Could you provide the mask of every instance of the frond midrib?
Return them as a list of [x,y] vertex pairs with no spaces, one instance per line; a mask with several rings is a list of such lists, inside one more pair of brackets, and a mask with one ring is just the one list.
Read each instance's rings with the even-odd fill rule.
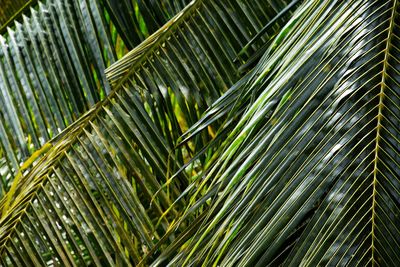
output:
[[390,55],[390,49],[395,21],[396,10],[397,4],[397,0],[394,0],[392,8],[390,20],[388,30],[388,35],[386,41],[385,53],[384,55],[382,77],[380,85],[379,99],[377,120],[376,133],[375,143],[373,165],[374,163],[373,176],[373,182],[372,201],[371,238],[372,243],[371,246],[371,250],[372,264],[375,265],[375,231],[376,223],[375,225],[376,209],[377,202],[376,197],[377,193],[378,173],[379,172],[378,167],[380,147],[381,135],[382,123],[383,111],[384,107],[385,91],[387,89],[386,80],[387,71],[388,67],[388,63]]

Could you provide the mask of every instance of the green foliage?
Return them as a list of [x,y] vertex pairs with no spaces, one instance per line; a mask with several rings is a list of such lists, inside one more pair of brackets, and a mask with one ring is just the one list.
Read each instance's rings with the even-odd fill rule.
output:
[[[49,0],[37,3],[19,17],[12,28],[7,28],[7,33],[0,37],[0,104],[2,108],[0,114],[0,153],[5,159],[2,164],[0,198],[9,188],[13,177],[18,173],[19,167],[33,152],[62,131],[96,103],[110,93],[111,89],[105,76],[105,69],[127,52],[125,43],[137,45],[140,41],[117,30],[114,23],[111,19],[106,5],[101,0],[91,1],[86,0],[72,1]],[[151,33],[156,29],[139,27],[151,20],[152,16],[140,16],[140,20],[129,21],[134,25],[139,24],[138,32],[142,37]],[[4,5],[3,10],[11,13],[9,6]],[[141,12],[135,4],[137,15]],[[167,17],[164,21],[159,21],[161,25],[167,21]],[[124,18],[130,15],[129,11]],[[114,10],[108,10],[113,14]]]
[[8,170],[3,176],[3,188],[8,189],[10,180],[6,178],[9,172],[17,174],[20,163],[27,159],[33,151],[58,134],[93,105],[100,100],[101,96],[111,91],[104,74],[105,68],[117,60],[116,53],[119,48],[112,42],[110,32],[111,26],[105,19],[98,1],[81,1],[81,5],[74,1],[48,1],[44,4],[39,2],[36,8],[30,10],[29,18],[24,15],[5,35],[0,37],[0,102],[2,107],[0,117],[0,133],[1,149],[6,157]]
[[[262,27],[268,19],[266,15],[259,17],[256,23],[249,18],[256,13],[243,12],[238,2],[220,3],[198,1],[189,5],[178,15],[107,71],[112,91],[107,97],[51,141],[52,147],[30,170],[20,177],[15,189],[1,202],[2,212],[0,236],[1,251],[6,265],[23,263],[25,257],[30,257],[31,264],[57,263],[111,265],[138,263],[167,234],[173,221],[184,210],[186,200],[179,198],[190,182],[192,174],[200,172],[203,164],[199,162],[171,179],[171,175],[180,169],[199,147],[211,140],[208,134],[174,151],[181,134],[197,120],[203,111],[228,88],[238,80],[240,75],[233,61],[239,51]],[[267,5],[260,1],[250,11],[261,12]],[[105,13],[105,22],[111,18]],[[18,254],[14,259],[8,256]],[[27,250],[19,250],[20,245]],[[248,3],[244,7],[251,8]]]
[[[53,132],[44,140],[52,139],[41,150],[37,144],[28,151],[11,190],[0,202],[0,266],[44,265],[99,266],[322,266],[363,265],[398,266],[400,262],[400,167],[400,116],[398,38],[399,3],[395,0],[305,1],[254,0],[138,1],[71,1],[65,6],[54,0],[49,11],[41,15],[53,18],[61,34],[52,36],[52,31],[36,31],[46,41],[61,35],[65,50],[90,56],[64,62],[74,70],[69,77],[78,80],[82,90],[91,89],[92,95],[83,94],[82,101],[89,102],[80,111],[89,110],[78,118],[72,116],[61,133]],[[17,24],[3,42],[3,52],[15,45],[0,63],[5,73],[15,73],[17,87],[29,87],[39,98],[40,90],[47,92],[41,82],[33,82],[37,73],[52,67],[44,58],[30,59],[32,42],[17,37],[22,34],[35,36],[30,23]],[[12,113],[10,107],[6,116],[14,116],[15,124],[0,124],[2,165],[20,164],[19,151],[13,162],[9,154],[18,150],[10,130],[21,122],[21,115]],[[36,128],[47,114],[27,107],[32,114],[32,125]],[[67,25],[80,25],[79,29],[62,27],[63,18],[72,18]],[[44,7],[41,3],[26,21],[32,21]],[[125,47],[132,50],[104,71],[107,66],[125,52]],[[22,126],[21,140],[32,135]],[[63,60],[56,67],[64,69]],[[21,105],[10,105],[17,111]],[[0,100],[8,99],[4,92]],[[48,22],[47,29],[55,28]]]
[[[395,266],[400,263],[399,220],[400,149],[399,136],[399,100],[397,43],[399,6],[396,1],[379,2],[371,1],[307,1],[297,11],[267,52],[246,82],[240,84],[239,90],[246,93],[238,95],[236,102],[246,101],[246,108],[235,124],[222,126],[232,129],[217,150],[215,160],[205,172],[203,177],[188,195],[198,195],[187,208],[186,215],[204,207],[203,195],[211,200],[201,224],[194,233],[190,228],[182,233],[186,242],[182,251],[168,250],[153,264],[157,265],[168,259],[170,264],[178,266],[188,265],[253,266],[277,265],[292,266],[319,266],[368,265]],[[204,116],[210,118],[226,107],[220,104],[213,108]],[[207,126],[205,122],[194,127],[192,132]],[[248,102],[246,95],[255,93],[254,101]],[[170,245],[174,247],[183,241],[178,239]],[[229,94],[219,100],[222,104]]]

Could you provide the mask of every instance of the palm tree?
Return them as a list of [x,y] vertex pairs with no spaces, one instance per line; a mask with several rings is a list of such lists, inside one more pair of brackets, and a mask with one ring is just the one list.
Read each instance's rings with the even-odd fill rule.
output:
[[[197,0],[189,3],[184,1],[73,1],[49,0],[35,8],[2,39],[1,88],[4,109],[0,127],[4,172],[15,179],[0,203],[0,263],[5,266],[80,265],[226,266],[271,265],[307,266],[364,265],[397,266],[400,262],[400,104],[398,76],[397,40],[398,4],[396,0],[292,1]],[[55,60],[47,61],[38,52],[42,48]],[[31,99],[24,112],[22,100]],[[126,46],[133,49],[122,58]],[[58,114],[52,110],[59,110],[61,120],[53,119]]]

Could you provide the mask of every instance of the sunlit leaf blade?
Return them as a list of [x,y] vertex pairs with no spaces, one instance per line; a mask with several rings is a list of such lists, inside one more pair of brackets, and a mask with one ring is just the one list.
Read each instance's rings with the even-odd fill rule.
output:
[[[259,92],[220,150],[215,162],[208,170],[203,178],[202,186],[197,188],[198,197],[212,192],[206,218],[193,236],[189,236],[188,240],[170,261],[171,265],[270,266],[352,266],[361,265],[397,266],[400,262],[400,167],[400,101],[398,45],[398,23],[400,7],[398,1],[354,1],[306,1],[295,13],[284,37],[271,53],[265,55],[244,87],[245,90]],[[153,265],[164,264],[166,258],[162,255]],[[197,203],[193,202],[190,206],[196,207]]]

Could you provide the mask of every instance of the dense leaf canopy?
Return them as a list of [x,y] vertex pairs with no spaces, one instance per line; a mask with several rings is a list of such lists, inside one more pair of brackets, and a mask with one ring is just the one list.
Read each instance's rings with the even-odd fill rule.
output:
[[397,0],[301,1],[258,0],[130,1],[47,0],[35,7],[1,38],[0,65],[0,134],[4,191],[9,191],[0,201],[0,266],[86,266],[126,266],[137,265],[166,266],[400,266],[400,111],[399,4]]

